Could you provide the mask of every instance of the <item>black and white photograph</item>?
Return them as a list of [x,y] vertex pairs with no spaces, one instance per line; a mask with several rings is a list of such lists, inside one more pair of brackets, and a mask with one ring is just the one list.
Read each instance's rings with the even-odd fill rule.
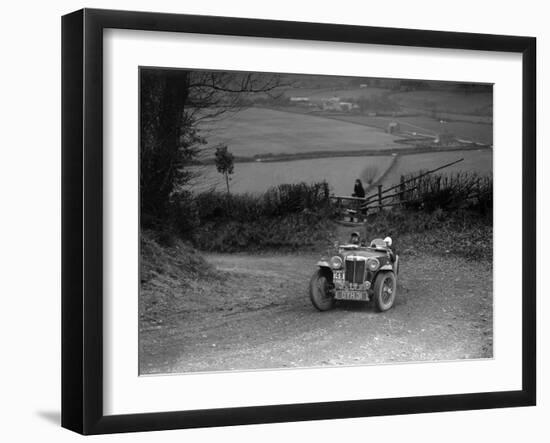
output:
[[140,178],[139,327],[139,375],[310,368],[493,359],[493,84],[412,79],[184,69],[141,65],[139,69],[139,174]]
[[467,0],[446,4],[432,0],[382,2],[254,1],[249,0],[192,2],[129,0],[39,1],[5,3],[3,33],[2,222],[2,413],[1,441],[73,443],[91,435],[94,442],[331,443],[357,438],[387,443],[548,442],[550,384],[540,378],[550,367],[550,322],[546,321],[550,235],[550,155],[544,155],[545,122],[550,121],[550,87],[541,87],[550,70],[550,28],[543,3],[530,0],[516,4]]

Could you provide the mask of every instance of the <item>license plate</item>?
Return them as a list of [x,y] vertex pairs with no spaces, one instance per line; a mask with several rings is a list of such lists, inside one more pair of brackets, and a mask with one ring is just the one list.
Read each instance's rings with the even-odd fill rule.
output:
[[341,290],[337,290],[335,294],[335,299],[344,300],[369,301],[368,292],[366,291],[359,291]]

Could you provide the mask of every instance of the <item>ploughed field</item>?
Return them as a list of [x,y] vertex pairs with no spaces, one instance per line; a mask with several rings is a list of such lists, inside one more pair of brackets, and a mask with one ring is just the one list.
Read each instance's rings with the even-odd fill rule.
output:
[[342,302],[333,310],[321,313],[312,306],[308,297],[308,282],[319,256],[313,255],[269,255],[213,254],[205,256],[220,278],[212,279],[182,279],[177,274],[165,276],[160,287],[154,279],[142,287],[140,314],[140,374],[180,373],[184,372],[359,365],[398,362],[408,362],[492,358],[493,349],[492,270],[490,264],[473,263],[461,258],[426,254],[419,249],[414,255],[403,254],[395,307],[385,313],[376,313],[371,306],[357,302]]

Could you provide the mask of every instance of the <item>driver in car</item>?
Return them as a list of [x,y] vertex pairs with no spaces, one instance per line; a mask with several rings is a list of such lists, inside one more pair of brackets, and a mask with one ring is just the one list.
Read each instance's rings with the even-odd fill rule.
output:
[[359,232],[355,231],[351,233],[349,241],[349,244],[359,245],[360,243],[360,236]]

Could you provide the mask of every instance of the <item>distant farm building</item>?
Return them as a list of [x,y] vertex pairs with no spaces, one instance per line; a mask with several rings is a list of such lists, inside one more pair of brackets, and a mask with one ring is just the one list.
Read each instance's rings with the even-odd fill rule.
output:
[[326,111],[346,112],[350,112],[354,109],[358,109],[358,105],[354,103],[341,101],[339,97],[333,97],[328,99],[323,100],[322,105],[322,109]]
[[345,112],[349,112],[353,110],[354,109],[358,108],[358,105],[355,104],[350,102],[339,102],[340,110]]
[[360,88],[366,88],[369,86],[366,84],[360,84]]
[[309,97],[295,96],[291,97],[290,96],[290,101],[293,102],[303,103],[307,103],[310,101]]
[[322,104],[323,110],[334,111],[340,111],[340,107],[339,102],[340,104],[340,98],[338,97],[334,97],[327,99],[323,100]]

